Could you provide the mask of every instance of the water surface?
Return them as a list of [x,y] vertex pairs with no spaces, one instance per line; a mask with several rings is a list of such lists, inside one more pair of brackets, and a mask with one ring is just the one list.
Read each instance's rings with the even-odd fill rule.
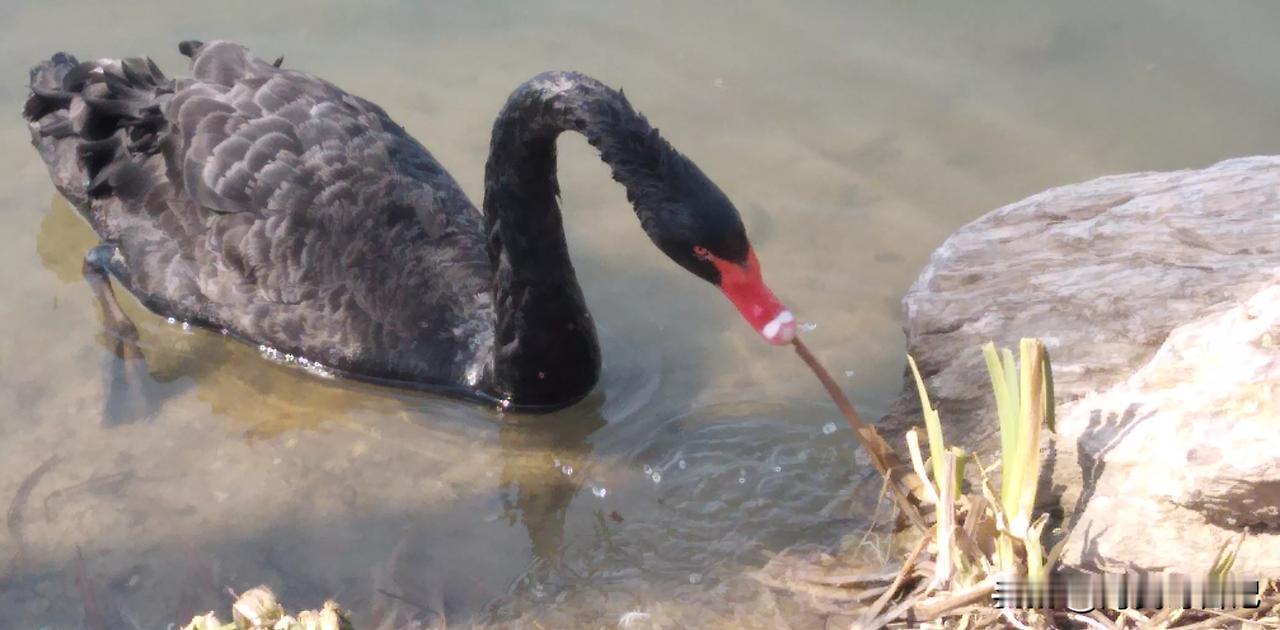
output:
[[261,359],[258,350],[164,321],[127,300],[151,366],[147,392],[163,406],[152,422],[105,427],[99,420],[108,355],[79,263],[95,237],[53,191],[18,118],[27,66],[57,49],[91,57],[150,54],[172,75],[184,71],[175,43],[184,38],[233,38],[377,101],[434,152],[478,203],[491,119],[513,86],[545,69],[579,69],[618,87],[723,188],[741,209],[770,283],[814,328],[806,338],[847,385],[867,417],[877,417],[898,389],[902,368],[899,299],[938,242],[969,219],[1041,189],[1112,172],[1202,166],[1226,157],[1276,150],[1280,8],[1270,2],[1172,6],[1164,3],[877,2],[735,3],[507,2],[425,7],[409,2],[41,3],[7,1],[0,31],[0,142],[0,328],[0,506],[13,505],[0,536],[0,627],[157,627],[227,603],[225,589],[269,583],[293,606],[336,597],[368,619],[392,609],[454,624],[539,620],[544,627],[612,627],[623,612],[640,610],[658,625],[777,625],[774,597],[742,576],[772,552],[801,541],[826,542],[865,523],[876,495],[848,431],[793,355],[762,343],[713,290],[675,268],[645,240],[618,187],[581,138],[560,141],[568,239],[601,334],[606,366],[598,391],[575,408],[519,426],[469,405],[317,378]]

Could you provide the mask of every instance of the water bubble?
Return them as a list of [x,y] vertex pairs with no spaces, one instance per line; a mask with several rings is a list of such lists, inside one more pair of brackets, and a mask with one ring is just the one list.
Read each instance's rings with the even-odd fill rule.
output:
[[562,473],[567,476],[571,476],[574,472],[574,467],[568,464],[564,464],[561,468]]
[[782,470],[781,466],[775,465],[772,470],[776,473],[780,473]]
[[562,467],[562,461],[557,457],[556,456],[553,460],[553,467],[558,468]]
[[681,459],[677,463],[679,469],[683,470],[687,468],[687,464],[685,460]]
[[689,573],[688,580],[690,584],[696,584],[700,583],[702,579],[702,574],[696,573]]
[[662,474],[656,471],[651,474],[651,478],[654,483],[660,483],[662,479]]
[[190,323],[184,321],[181,325],[183,331],[190,331],[191,327]]
[[826,435],[830,435],[837,431],[837,425],[833,422],[829,422],[824,424],[822,428],[822,432]]
[[310,365],[305,366],[306,371],[316,376],[328,379],[334,378],[333,372],[329,370],[322,364],[318,362],[311,362]]
[[166,322],[171,325],[176,324],[176,318],[172,317],[168,317],[167,319],[166,317]]
[[817,329],[817,324],[814,322],[803,322],[798,324],[797,329],[802,332],[810,332]]
[[855,374],[855,370],[851,369],[844,370],[844,374],[846,378],[853,378]]
[[746,483],[746,479],[744,476],[740,476],[737,480],[739,484],[744,484]]
[[220,334],[224,336],[229,335],[230,331],[226,328],[221,328],[220,330]]
[[643,622],[650,618],[650,613],[639,611],[629,611],[620,616],[617,626],[625,628]]
[[592,493],[599,498],[604,498],[607,496],[608,492],[607,488],[601,486],[597,486],[593,485],[591,488]]
[[646,465],[642,468],[645,476],[650,476],[653,474],[654,470],[650,465]]

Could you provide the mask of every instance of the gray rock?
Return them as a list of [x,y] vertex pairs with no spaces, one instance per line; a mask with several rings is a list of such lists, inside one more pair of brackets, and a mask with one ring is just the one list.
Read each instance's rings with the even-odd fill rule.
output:
[[1124,382],[1085,396],[1064,408],[1057,438],[1059,447],[1054,476],[1070,503],[1081,507],[1073,515],[1064,559],[1071,564],[1110,568],[1173,569],[1198,575],[1209,568],[1219,547],[1247,528],[1251,529],[1237,565],[1267,576],[1280,575],[1280,274],[1276,282],[1236,307],[1176,327],[1152,359]]
[[[1269,433],[1242,413],[1209,411],[1249,405],[1243,383],[1275,383],[1273,348],[1230,335],[1253,327],[1232,327],[1247,300],[1265,318],[1277,294],[1263,289],[1280,279],[1280,156],[1229,160],[1202,170],[1112,176],[1047,191],[989,213],[956,232],[936,252],[904,300],[908,349],[919,363],[941,414],[948,440],[988,455],[998,449],[993,401],[979,346],[987,341],[1015,349],[1019,337],[1040,337],[1052,353],[1061,431],[1046,453],[1065,508],[1080,526],[1073,535],[1092,538],[1071,541],[1075,561],[1143,567],[1182,566],[1202,572],[1222,541],[1246,524],[1276,528],[1280,484],[1280,396],[1257,396],[1257,418],[1270,417],[1276,422]],[[892,433],[921,423],[914,384],[905,378],[903,392],[881,424]],[[1171,538],[1138,544],[1151,519],[1172,519]],[[1243,549],[1241,559],[1280,565],[1280,553],[1250,554],[1250,545],[1263,544],[1261,535]],[[1220,371],[1207,373],[1181,355],[1213,358]],[[1239,461],[1238,452],[1261,453],[1238,474],[1226,471]],[[1115,512],[1141,506],[1144,512],[1124,516]],[[1237,352],[1254,347],[1249,364]]]

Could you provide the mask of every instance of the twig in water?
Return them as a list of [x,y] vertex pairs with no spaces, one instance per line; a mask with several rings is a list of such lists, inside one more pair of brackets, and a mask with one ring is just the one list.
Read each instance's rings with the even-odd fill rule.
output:
[[917,506],[918,502],[913,502],[909,495],[919,492],[923,484],[903,463],[873,427],[863,423],[856,409],[830,374],[797,336],[792,342],[797,353],[813,372],[842,413],[867,452],[874,466],[886,479],[896,502],[906,518],[920,531],[925,532],[927,528]]
[[919,556],[926,547],[930,539],[925,535],[918,542],[916,546],[907,557],[897,575],[886,591],[869,607],[862,617],[863,625],[870,628],[870,621],[880,614],[914,567]]
[[984,581],[959,591],[954,592],[949,596],[937,598],[919,605],[915,607],[915,618],[921,621],[929,621],[957,609],[982,602],[989,602],[996,585],[996,576],[991,576]]
[[442,628],[447,628],[447,618],[443,610],[437,610],[430,606],[412,600],[402,595],[380,588],[375,591],[391,599],[399,601],[426,613],[436,616],[441,620]]
[[[878,525],[881,512],[881,507],[884,503],[883,499],[889,494],[888,480],[883,478],[881,490],[878,495],[876,504],[872,514],[872,518],[865,530],[857,545],[858,548],[865,546],[868,539]],[[882,562],[887,560],[883,553],[879,553]],[[872,546],[873,551],[880,551]]]
[[12,562],[12,571],[17,573],[25,558],[27,546],[23,531],[24,527],[24,510],[32,492],[43,476],[56,464],[60,461],[61,457],[55,453],[49,457],[24,478],[11,501],[8,509],[6,523],[8,531],[14,543],[15,551]]
[[81,594],[86,626],[95,630],[106,630],[106,626],[103,621],[103,617],[93,592],[84,557],[81,549],[77,544],[77,554],[75,564],[76,582]]
[[109,487],[115,484],[131,480],[134,476],[134,472],[128,470],[104,475],[95,476],[83,481],[64,487],[53,490],[47,494],[43,502],[44,515],[46,520],[52,520],[54,516],[54,504],[61,500],[64,496],[75,493]]

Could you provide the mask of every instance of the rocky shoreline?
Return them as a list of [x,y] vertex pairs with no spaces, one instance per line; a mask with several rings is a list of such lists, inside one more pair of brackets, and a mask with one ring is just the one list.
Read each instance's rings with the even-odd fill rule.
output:
[[[1110,176],[1046,191],[989,213],[952,234],[937,250],[903,300],[907,349],[919,364],[942,415],[948,440],[983,454],[998,449],[992,400],[979,346],[990,339],[1000,346],[1015,345],[1019,337],[1040,337],[1052,353],[1059,414],[1059,433],[1042,446],[1048,468],[1044,508],[1059,515],[1070,534],[1064,561],[1087,568],[1205,571],[1222,543],[1249,530],[1237,568],[1280,576],[1280,450],[1273,442],[1280,427],[1280,156],[1231,159],[1204,169]],[[909,375],[881,426],[894,435],[921,423],[918,397]]]

